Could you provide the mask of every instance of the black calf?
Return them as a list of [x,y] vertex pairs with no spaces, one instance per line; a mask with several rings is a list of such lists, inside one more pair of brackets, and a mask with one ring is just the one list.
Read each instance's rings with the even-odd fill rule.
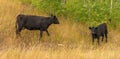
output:
[[108,32],[106,23],[103,23],[101,24],[96,27],[89,27],[90,31],[91,30],[92,37],[92,41],[94,44],[94,39],[97,38],[98,46],[99,44],[100,35],[102,38],[102,42],[105,36],[106,38],[106,43],[107,41],[107,36]]

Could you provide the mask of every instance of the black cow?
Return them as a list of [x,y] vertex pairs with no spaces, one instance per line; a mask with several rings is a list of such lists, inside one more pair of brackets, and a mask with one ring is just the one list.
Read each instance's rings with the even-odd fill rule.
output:
[[22,29],[35,30],[40,30],[40,38],[42,38],[42,35],[43,31],[46,31],[48,36],[50,35],[47,29],[48,29],[48,27],[52,24],[59,24],[59,22],[56,16],[52,15],[49,17],[40,16],[30,15],[26,15],[20,14],[17,16],[16,25],[16,29],[17,27],[16,31],[16,35],[18,35],[19,33],[19,36]]
[[101,35],[102,39],[102,42],[105,36],[106,38],[106,43],[107,41],[107,36],[108,32],[106,23],[103,23],[101,24],[96,27],[89,27],[90,31],[91,30],[92,37],[92,41],[94,44],[94,39],[97,38],[98,46],[99,44],[99,39]]

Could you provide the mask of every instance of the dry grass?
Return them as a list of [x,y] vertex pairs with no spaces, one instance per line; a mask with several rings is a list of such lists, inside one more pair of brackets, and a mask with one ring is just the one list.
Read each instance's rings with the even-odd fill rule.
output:
[[96,45],[96,42],[94,46],[93,44],[92,46],[89,33],[89,30],[87,26],[73,21],[68,21],[71,19],[65,19],[64,17],[60,17],[59,19],[60,23],[59,25],[54,25],[50,26],[49,31],[51,35],[49,38],[46,33],[44,33],[44,37],[42,38],[40,43],[38,45],[37,43],[39,39],[39,31],[35,31],[23,30],[21,34],[22,34],[22,38],[16,39],[15,36],[15,26],[16,16],[21,13],[24,14],[41,15],[46,16],[48,15],[43,12],[41,12],[32,7],[30,7],[27,5],[22,5],[19,2],[11,0],[0,0],[0,59],[119,59],[120,57],[120,46],[119,48],[120,42],[120,31],[118,30],[114,30],[110,29],[109,32],[109,38],[108,43],[103,42],[99,44],[101,45],[100,46]]

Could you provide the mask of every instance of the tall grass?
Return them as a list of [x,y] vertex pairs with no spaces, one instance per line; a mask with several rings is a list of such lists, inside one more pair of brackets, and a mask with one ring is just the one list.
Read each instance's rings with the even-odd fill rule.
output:
[[[118,29],[109,29],[109,36],[108,43],[102,42],[100,40],[100,45],[98,46],[96,42],[96,40],[93,46],[91,42],[91,40],[90,33],[88,29],[88,25],[74,21],[75,19],[71,18],[73,17],[67,18],[63,16],[57,16],[60,23],[59,25],[51,25],[49,29],[50,34],[49,38],[45,32],[43,36],[43,37],[40,41],[40,43],[38,43],[40,35],[39,31],[36,31],[22,30],[21,34],[22,36],[22,38],[16,38],[15,31],[16,30],[15,26],[16,16],[19,14],[31,15],[35,15],[50,16],[44,12],[28,5],[32,2],[29,2],[27,5],[25,2],[25,5],[21,4],[18,0],[0,0],[0,59],[119,59],[120,57],[119,53],[120,53],[119,48],[120,42],[119,38],[120,39],[119,27],[116,28]],[[73,1],[71,0],[70,0],[71,2]],[[34,1],[36,0],[32,0]],[[70,20],[72,21],[69,21]]]

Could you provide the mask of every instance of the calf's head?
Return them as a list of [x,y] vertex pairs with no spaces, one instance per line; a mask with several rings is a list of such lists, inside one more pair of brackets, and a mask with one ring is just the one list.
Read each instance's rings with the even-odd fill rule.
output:
[[91,34],[94,34],[92,35],[96,34],[97,30],[97,26],[96,28],[94,27],[89,27],[90,31],[91,29]]
[[59,24],[59,22],[56,16],[52,15],[51,14],[51,19],[54,24]]

